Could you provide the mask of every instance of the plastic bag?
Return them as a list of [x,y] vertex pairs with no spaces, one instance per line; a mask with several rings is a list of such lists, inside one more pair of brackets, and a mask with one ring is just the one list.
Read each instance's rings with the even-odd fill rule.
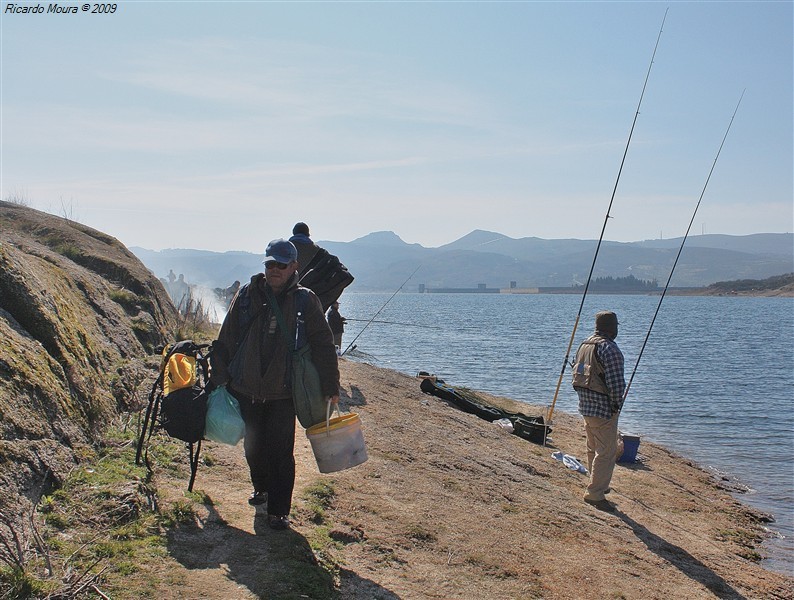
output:
[[504,418],[496,420],[492,422],[508,433],[513,433],[514,429],[513,423],[507,418]]
[[326,400],[322,393],[321,384],[319,374],[311,359],[311,347],[307,344],[292,353],[292,393],[294,406],[297,418],[302,426],[307,429],[316,424],[326,421]]
[[215,389],[209,394],[204,438],[229,445],[236,445],[245,435],[245,425],[242,418],[238,401],[223,386]]

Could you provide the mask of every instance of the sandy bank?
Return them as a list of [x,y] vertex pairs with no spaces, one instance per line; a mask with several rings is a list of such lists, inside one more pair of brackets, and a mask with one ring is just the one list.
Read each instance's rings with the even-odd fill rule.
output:
[[[552,448],[534,445],[420,391],[418,380],[395,372],[342,360],[343,407],[361,414],[370,459],[359,467],[333,475],[319,475],[303,432],[296,437],[299,477],[292,532],[276,533],[258,526],[245,500],[250,489],[241,449],[209,444],[214,466],[201,467],[196,485],[216,502],[197,528],[179,532],[169,549],[170,557],[159,567],[169,572],[155,593],[157,598],[270,598],[266,577],[279,567],[284,542],[307,547],[321,526],[335,543],[320,558],[335,569],[337,588],[326,597],[373,599],[378,598],[540,598],[557,599],[580,598],[792,598],[794,579],[761,568],[756,560],[764,531],[761,516],[736,500],[703,469],[661,447],[642,441],[639,464],[616,467],[611,498],[619,508],[615,514],[601,513],[580,500],[586,477],[570,470],[549,456],[556,447],[582,457],[585,439],[577,416],[556,414]],[[321,525],[315,522],[300,491],[320,481],[329,483],[335,493]],[[180,497],[184,482],[160,477],[166,501]],[[515,404],[522,412],[539,415],[541,410]],[[202,558],[183,559],[194,554],[201,547]],[[491,398],[494,403],[511,404],[510,400]]]

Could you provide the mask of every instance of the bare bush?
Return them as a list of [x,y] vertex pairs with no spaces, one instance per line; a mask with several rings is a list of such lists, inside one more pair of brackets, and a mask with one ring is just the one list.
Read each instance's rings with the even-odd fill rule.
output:
[[177,305],[178,316],[177,335],[178,339],[194,339],[202,337],[209,331],[214,328],[213,324],[217,319],[215,312],[212,308],[207,306],[201,299],[194,297],[192,289],[189,289],[186,294],[182,296]]
[[30,206],[30,201],[25,191],[16,188],[11,190],[4,199],[4,201],[21,206]]

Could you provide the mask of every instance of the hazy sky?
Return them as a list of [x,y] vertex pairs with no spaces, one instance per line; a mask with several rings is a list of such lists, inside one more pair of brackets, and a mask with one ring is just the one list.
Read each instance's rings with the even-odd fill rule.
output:
[[115,236],[130,247],[262,251],[269,239],[289,236],[295,221],[307,221],[316,240],[349,241],[375,231],[392,230],[407,242],[436,248],[479,228],[519,237],[596,239],[600,232],[665,9],[669,11],[604,238],[625,241],[683,236],[741,92],[747,89],[691,233],[791,232],[794,228],[792,89],[792,2],[389,2],[117,2],[114,14],[16,14],[2,5],[2,69],[1,196],[24,197],[31,206],[74,219]]

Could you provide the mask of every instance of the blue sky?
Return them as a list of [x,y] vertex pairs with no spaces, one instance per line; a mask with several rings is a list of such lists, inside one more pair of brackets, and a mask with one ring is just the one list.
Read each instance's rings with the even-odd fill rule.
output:
[[72,218],[113,235],[130,247],[262,251],[268,240],[289,235],[295,221],[307,221],[316,240],[349,241],[373,231],[392,230],[407,242],[436,248],[479,228],[519,237],[596,239],[599,235],[665,9],[669,11],[604,238],[625,241],[683,236],[739,97],[746,91],[691,233],[751,234],[794,230],[792,87],[792,2],[568,2],[119,2],[114,14],[13,14],[2,12],[2,111],[0,196],[23,196],[33,207]]

